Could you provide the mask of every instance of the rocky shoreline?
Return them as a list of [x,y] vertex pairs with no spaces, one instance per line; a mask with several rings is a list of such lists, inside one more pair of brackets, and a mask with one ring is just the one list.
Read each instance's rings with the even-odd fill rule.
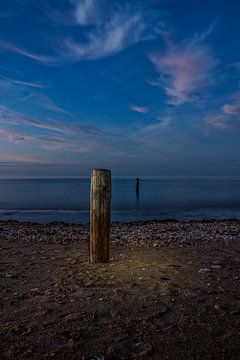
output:
[[[148,247],[173,246],[177,244],[182,245],[191,245],[200,243],[202,244],[212,242],[222,242],[227,243],[240,240],[240,220],[227,220],[181,221],[174,220],[158,221],[147,221],[124,223],[112,223],[111,228],[111,242],[118,245],[129,246]],[[78,244],[89,241],[89,224],[85,225],[77,224],[68,224],[60,222],[55,222],[46,224],[26,222],[10,221],[0,221],[0,236],[7,239],[15,238],[35,242],[67,244],[67,243]]]
[[[158,247],[167,246],[171,248],[175,246],[204,245],[208,245],[220,242],[226,244],[240,240],[240,220],[224,220],[220,221],[216,220],[194,221],[181,221],[171,220],[169,221],[149,221],[126,223],[113,223],[111,227],[111,243],[117,245],[141,247]],[[89,241],[89,224],[85,225],[77,224],[66,224],[61,222],[57,222],[46,224],[12,221],[0,222],[0,236],[8,239],[15,238],[37,243],[66,244],[81,244]]]

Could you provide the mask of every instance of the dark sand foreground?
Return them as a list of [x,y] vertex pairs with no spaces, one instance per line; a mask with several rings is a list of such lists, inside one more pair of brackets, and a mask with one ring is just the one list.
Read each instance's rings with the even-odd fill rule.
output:
[[89,226],[56,224],[45,225],[11,222],[0,222],[0,246],[1,250],[0,267],[0,356],[0,360],[51,359],[94,359],[93,355],[98,355],[97,359],[224,359],[228,360],[240,358],[240,221],[224,221],[220,222],[155,222],[112,225],[111,263],[96,265],[88,263],[88,246]]

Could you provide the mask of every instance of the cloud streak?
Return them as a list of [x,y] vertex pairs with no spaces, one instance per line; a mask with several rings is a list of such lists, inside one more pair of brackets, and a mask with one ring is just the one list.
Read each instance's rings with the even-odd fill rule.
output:
[[69,57],[75,60],[82,60],[89,59],[91,60],[104,58],[118,53],[122,51],[126,48],[137,43],[142,40],[144,40],[144,36],[145,24],[141,15],[140,14],[130,15],[123,12],[119,14],[116,14],[107,22],[96,27],[87,34],[87,39],[84,43],[71,39],[67,39],[64,41],[64,45],[62,49],[62,54],[68,54]]
[[74,134],[75,136],[82,135],[106,136],[111,137],[116,136],[110,132],[105,131],[95,127],[77,122],[73,123],[68,123],[55,120],[44,120],[29,116],[25,115],[25,114],[14,111],[4,106],[0,105],[0,123],[7,125],[12,125],[29,126],[53,132],[65,134]]
[[232,124],[229,122],[229,118],[221,114],[215,114],[210,116],[209,116],[205,118],[205,120],[208,125],[209,126],[218,129],[228,129],[232,128]]
[[57,150],[66,152],[67,151],[75,153],[85,153],[94,151],[101,152],[99,151],[122,154],[129,151],[128,149],[135,145],[133,145],[128,143],[128,138],[120,134],[109,132],[99,128],[78,122],[69,123],[53,120],[44,120],[26,116],[27,115],[12,110],[3,106],[0,106],[0,135],[1,141],[8,142],[20,146],[24,144],[34,144],[35,146],[52,152]]
[[162,53],[155,53],[150,55],[150,59],[159,74],[158,85],[163,88],[167,96],[167,103],[173,105],[180,105],[196,101],[199,97],[201,91],[209,86],[212,82],[212,72],[219,62],[214,56],[209,46],[202,43],[202,40],[206,37],[196,36],[191,40],[176,44],[169,42],[168,41],[166,51]]
[[66,115],[70,115],[70,113],[61,107],[53,100],[48,95],[44,94],[42,90],[46,89],[49,86],[36,82],[31,82],[19,80],[11,79],[6,77],[0,76],[0,99],[3,103],[7,104],[11,103],[21,103],[25,102],[32,107],[36,109],[46,110],[51,111],[51,113]]
[[[67,19],[66,24],[69,24],[69,29],[73,30],[77,26],[79,28],[81,36],[71,35],[76,33],[76,31],[68,31],[66,35],[52,41],[50,53],[54,55],[39,54],[3,40],[0,40],[0,50],[14,53],[32,59],[45,65],[56,66],[81,60],[91,60],[100,59],[114,55],[133,45],[146,40],[152,39],[158,36],[164,24],[156,19],[156,14],[152,15],[149,10],[134,6],[129,3],[120,2],[118,3],[107,2],[106,0],[88,0],[74,1],[67,2],[72,6],[72,11],[67,11],[66,15]],[[62,22],[63,15],[56,12],[48,3],[44,2],[40,9],[53,21]],[[151,24],[154,18],[155,24]]]
[[232,95],[232,101],[227,103],[223,105],[220,112],[209,116],[205,118],[205,122],[210,126],[214,128],[221,129],[229,129],[234,128],[235,124],[236,126],[236,121],[240,119],[240,93],[238,92],[237,92]]
[[103,14],[101,13],[101,9],[98,5],[103,1],[87,0],[83,0],[79,2],[76,2],[76,7],[74,12],[74,16],[75,18],[77,23],[82,26],[90,25],[94,25],[102,22],[101,18],[102,18]]
[[144,106],[133,105],[129,105],[129,110],[136,112],[145,114],[149,112],[149,108]]
[[37,54],[28,50],[15,46],[15,45],[8,42],[0,39],[0,51],[3,50],[14,53],[20,55],[21,55],[47,65],[51,65],[56,64],[58,63],[60,59],[56,56],[52,56],[40,54]]
[[12,79],[2,76],[0,76],[0,80],[1,78],[2,80],[7,81],[13,84],[20,85],[32,88],[42,89],[47,88],[47,85],[46,85],[39,83],[35,82],[31,82],[20,80]]
[[223,106],[222,110],[224,114],[236,116],[240,116],[240,92],[237,92],[232,95],[232,102],[228,103],[227,103]]

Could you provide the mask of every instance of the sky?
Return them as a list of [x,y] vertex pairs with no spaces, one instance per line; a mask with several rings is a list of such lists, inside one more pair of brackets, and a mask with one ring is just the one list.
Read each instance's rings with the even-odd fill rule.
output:
[[114,175],[211,176],[240,176],[240,0],[205,0],[199,1],[181,0],[0,0],[0,176],[71,176],[88,175],[92,168],[110,168]]

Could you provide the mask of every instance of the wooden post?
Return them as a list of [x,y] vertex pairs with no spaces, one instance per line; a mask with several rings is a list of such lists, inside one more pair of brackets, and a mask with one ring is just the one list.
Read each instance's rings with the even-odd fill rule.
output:
[[111,171],[103,169],[93,169],[91,175],[91,183],[90,206],[90,262],[109,262],[109,250],[110,234],[111,212]]
[[140,183],[140,179],[138,178],[136,178],[136,193],[139,194]]

